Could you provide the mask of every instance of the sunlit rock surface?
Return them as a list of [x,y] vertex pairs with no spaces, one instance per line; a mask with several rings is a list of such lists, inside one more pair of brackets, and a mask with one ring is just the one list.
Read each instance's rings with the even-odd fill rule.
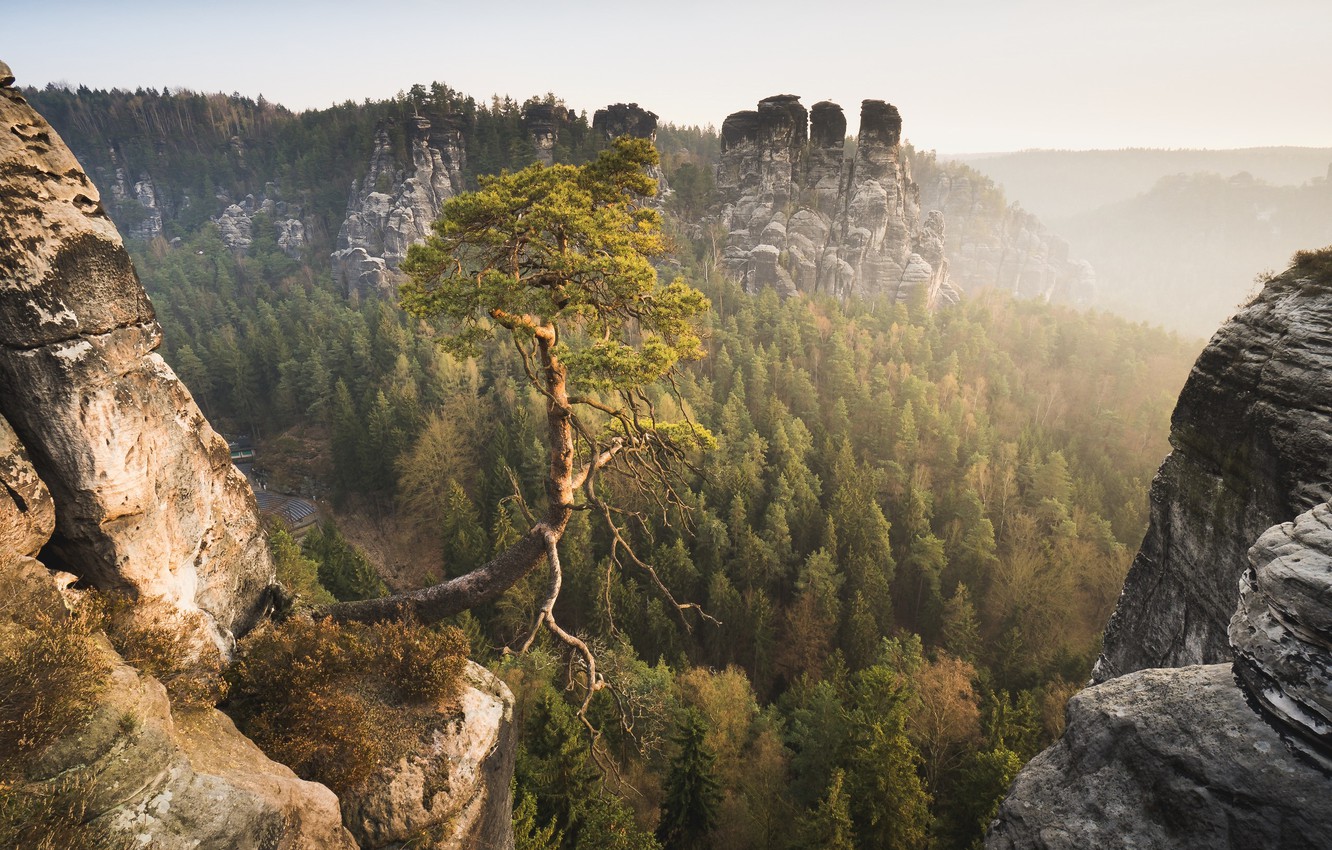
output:
[[846,119],[839,105],[820,101],[808,112],[795,95],[778,95],[759,102],[757,110],[730,114],[722,126],[722,156],[716,179],[723,223],[728,232],[724,256],[727,269],[753,293],[770,287],[783,295],[822,292],[840,297],[886,295],[903,301],[919,297],[928,306],[956,299],[943,252],[943,217],[922,220],[919,198],[901,142],[902,120],[895,107],[877,99],[863,101],[855,154],[848,156],[845,143]]
[[129,590],[187,611],[202,610],[215,623],[213,639],[225,648],[229,633],[247,630],[262,610],[273,574],[250,488],[231,464],[226,442],[213,432],[183,385],[156,352],[161,337],[153,310],[95,188],[58,136],[12,87],[0,88],[0,361],[0,407],[52,495],[56,518],[54,535],[41,554],[48,566],[70,570],[100,588]]
[[11,563],[19,559],[36,556],[53,533],[55,521],[55,508],[49,491],[32,466],[26,451],[6,420],[0,415],[0,486],[4,487],[0,495],[0,563]]
[[360,790],[343,795],[344,817],[364,849],[389,848],[409,846],[445,850],[456,848],[493,848],[507,850],[513,846],[511,787],[516,741],[512,720],[513,696],[502,682],[479,665],[470,662],[465,675],[467,683],[455,706],[439,713],[438,721],[424,731],[413,750],[399,762],[371,777]]

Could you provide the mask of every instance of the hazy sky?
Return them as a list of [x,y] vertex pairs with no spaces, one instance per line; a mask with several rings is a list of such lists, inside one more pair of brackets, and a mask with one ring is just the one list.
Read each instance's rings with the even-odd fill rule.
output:
[[740,2],[581,2],[369,0],[235,2],[0,0],[0,55],[24,85],[61,81],[93,87],[177,87],[258,95],[297,109],[392,95],[416,82],[440,81],[482,99],[496,92],[520,99],[551,90],[579,111],[632,100],[676,123],[720,124],[725,116],[774,93],[799,93],[807,105],[826,98],[843,104],[853,133],[861,99],[882,97],[900,107],[907,137],[919,146],[949,152],[1042,148],[1332,146],[1332,0],[971,0]]

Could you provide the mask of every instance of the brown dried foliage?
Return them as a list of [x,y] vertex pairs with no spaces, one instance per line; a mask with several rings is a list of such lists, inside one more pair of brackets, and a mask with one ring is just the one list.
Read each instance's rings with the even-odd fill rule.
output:
[[410,621],[394,621],[371,625],[295,618],[278,627],[264,626],[242,642],[242,654],[227,674],[232,699],[227,708],[242,730],[272,757],[292,767],[301,777],[325,783],[339,795],[360,785],[376,771],[402,757],[440,706],[457,697],[469,647],[464,633],[452,627],[429,628]]

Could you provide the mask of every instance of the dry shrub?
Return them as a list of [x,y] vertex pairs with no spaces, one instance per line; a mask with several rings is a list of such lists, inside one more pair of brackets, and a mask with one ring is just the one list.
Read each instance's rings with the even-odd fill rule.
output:
[[1292,266],[1297,270],[1314,276],[1318,280],[1325,282],[1332,281],[1332,246],[1316,250],[1301,250],[1296,252],[1291,259]]
[[111,667],[109,659],[94,637],[96,623],[86,616],[37,614],[32,628],[0,621],[0,779],[12,777],[29,758],[78,725],[88,717],[108,679]]
[[204,614],[197,612],[184,612],[164,606],[144,605],[125,594],[89,594],[84,603],[93,616],[98,617],[113,645],[126,662],[159,680],[166,687],[174,708],[195,708],[215,705],[225,697],[225,681],[222,675],[222,659],[216,648],[205,643],[209,625]]
[[48,850],[82,847],[110,848],[122,846],[100,827],[84,824],[90,781],[76,774],[41,783],[24,783],[21,773],[34,757],[60,738],[77,730],[89,717],[112,672],[110,656],[96,636],[99,621],[82,613],[69,615],[62,608],[48,611],[23,611],[24,625],[0,618],[0,847]]
[[286,764],[304,778],[322,782],[340,794],[357,787],[377,770],[399,759],[415,741],[419,723],[425,723],[438,705],[457,696],[469,646],[462,632],[452,627],[428,628],[412,622],[340,625],[332,621],[294,618],[281,626],[264,626],[243,641],[241,658],[227,671],[231,700],[227,708],[242,729],[271,757]]
[[26,850],[69,850],[73,848],[95,848],[99,850],[128,850],[135,843],[129,835],[115,836],[105,825],[85,822],[90,782],[80,774],[44,783],[27,785],[0,780],[0,847],[22,848]]

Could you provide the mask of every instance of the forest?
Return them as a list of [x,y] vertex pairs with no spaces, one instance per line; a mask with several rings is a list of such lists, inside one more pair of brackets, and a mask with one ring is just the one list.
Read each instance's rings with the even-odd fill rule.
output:
[[[961,848],[974,847],[1018,768],[1061,732],[1064,701],[1085,682],[1129,562],[1146,527],[1146,486],[1166,453],[1170,411],[1200,343],[1143,324],[982,291],[938,312],[919,304],[746,293],[718,272],[720,257],[705,223],[716,134],[666,126],[657,138],[673,194],[664,204],[671,251],[658,273],[682,278],[712,303],[701,324],[705,354],[652,399],[663,418],[686,415],[715,435],[716,447],[692,453],[676,505],[663,510],[633,489],[612,494],[635,513],[627,534],[678,600],[696,603],[710,616],[685,626],[591,516],[576,512],[558,548],[566,579],[556,616],[593,648],[609,687],[595,694],[584,726],[565,648],[542,636],[527,653],[515,653],[536,619],[546,579],[534,572],[497,601],[454,617],[476,661],[494,668],[514,691],[521,737],[515,781],[515,828],[518,848]],[[453,357],[435,344],[436,328],[403,312],[394,297],[338,292],[321,261],[289,258],[263,225],[245,255],[227,250],[207,216],[178,215],[167,234],[128,245],[165,331],[163,353],[220,431],[253,435],[271,487],[316,498],[329,507],[327,521],[299,543],[279,527],[270,535],[280,574],[299,607],[411,589],[464,573],[505,548],[528,527],[523,505],[543,502],[543,404],[508,345],[485,343],[475,357]],[[158,122],[181,149],[163,153],[198,197],[275,172],[334,231],[365,140],[389,112],[439,109],[467,133],[470,177],[528,164],[518,103],[478,104],[436,84],[388,102],[293,115],[270,105],[208,95],[45,92],[34,103],[89,133],[140,137],[106,122]],[[556,161],[585,162],[600,147],[575,115]],[[184,140],[212,134],[217,142],[193,165]],[[244,165],[224,138],[247,133]],[[123,141],[121,157],[149,157]]]

